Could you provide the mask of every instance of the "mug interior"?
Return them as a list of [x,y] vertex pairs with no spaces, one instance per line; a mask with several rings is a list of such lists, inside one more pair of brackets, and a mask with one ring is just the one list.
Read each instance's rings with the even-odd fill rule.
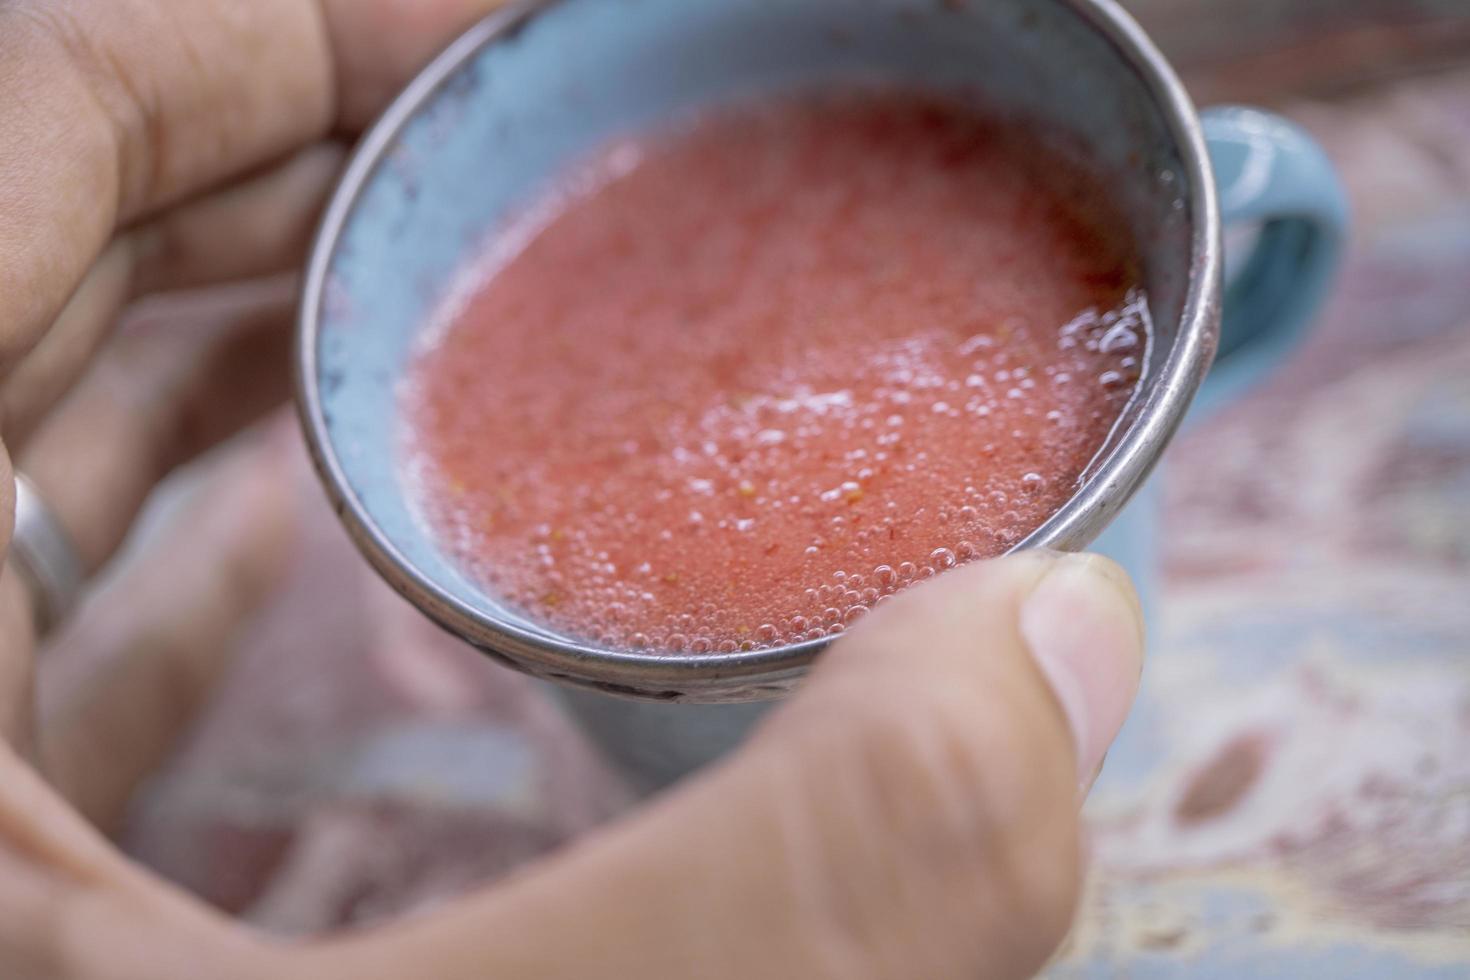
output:
[[[863,82],[978,94],[983,104],[1067,137],[1104,179],[1138,246],[1156,330],[1143,385],[1157,382],[1186,317],[1198,248],[1195,226],[1201,167],[1179,148],[1178,118],[1159,104],[1157,87],[1097,24],[1115,16],[1109,0],[819,0],[544,0],[515,6],[479,26],[452,48],[407,91],[363,146],[329,212],[316,251],[303,307],[303,408],[314,453],[357,538],[388,579],[434,617],[493,652],[549,640],[569,660],[606,656],[557,636],[484,590],[445,555],[414,512],[401,472],[398,388],[423,329],[454,286],[457,274],[511,209],[532,197],[561,169],[609,139],[708,105],[790,90]],[[1113,434],[1117,444],[1146,409],[1140,396]],[[582,680],[574,665],[562,679]]]

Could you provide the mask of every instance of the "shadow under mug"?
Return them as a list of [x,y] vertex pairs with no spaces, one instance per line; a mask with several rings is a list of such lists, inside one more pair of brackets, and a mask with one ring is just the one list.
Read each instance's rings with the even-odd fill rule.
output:
[[[359,148],[322,223],[304,287],[297,352],[299,402],[307,439],[329,495],[358,546],[386,580],[430,617],[503,663],[561,684],[563,702],[638,787],[654,790],[730,749],[769,705],[797,682],[826,641],[742,654],[678,657],[602,651],[552,633],[486,594],[442,553],[407,504],[396,464],[399,423],[394,388],[412,357],[416,335],[464,260],[508,211],[569,162],[609,138],[715,102],[798,88],[877,80],[924,88],[979,93],[984,103],[1081,140],[1133,227],[1156,328],[1142,389],[1072,501],[1017,547],[1099,548],[1129,569],[1149,606],[1153,589],[1157,504],[1146,478],[1193,403],[1196,416],[1240,394],[1290,351],[1319,305],[1337,265],[1347,224],[1344,193],[1322,151],[1295,125],[1260,110],[1227,107],[1197,115],[1173,72],[1140,29],[1110,0],[526,0],[486,19],[453,45],[407,88]],[[1225,275],[1221,214],[1254,235]],[[1218,341],[1220,360],[1201,390]]]

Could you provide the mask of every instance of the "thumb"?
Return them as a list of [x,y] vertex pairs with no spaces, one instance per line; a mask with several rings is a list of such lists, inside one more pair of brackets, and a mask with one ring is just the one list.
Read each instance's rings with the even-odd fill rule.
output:
[[1066,935],[1080,886],[1079,795],[1126,715],[1141,667],[1142,629],[1136,599],[1121,570],[1106,559],[1032,553],[960,569],[884,604],[829,652],[799,695],[773,717],[738,756],[650,808],[496,889],[411,923],[309,953],[331,958],[345,976],[401,976],[408,965],[445,979],[494,975],[523,977],[770,978],[1019,978],[1034,974]]

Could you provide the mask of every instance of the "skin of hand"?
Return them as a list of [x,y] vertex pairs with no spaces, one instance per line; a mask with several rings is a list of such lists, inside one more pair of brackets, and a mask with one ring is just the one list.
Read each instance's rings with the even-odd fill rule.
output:
[[[193,980],[197,978],[802,978],[1020,978],[1036,973],[1066,935],[1082,880],[1080,801],[1136,693],[1144,640],[1137,599],[1120,569],[1101,558],[1034,553],[965,567],[886,602],[831,650],[798,695],[774,714],[742,751],[630,817],[495,885],[410,920],[342,937],[288,945],[227,919],[130,862],[104,836],[132,789],[190,716],[219,667],[210,656],[269,588],[292,535],[272,440],[255,441],[220,465],[201,503],[124,575],[125,611],[94,632],[127,655],[38,720],[33,687],[36,644],[25,586],[7,566],[0,583],[0,975],[17,980]],[[166,472],[250,424],[285,397],[290,293],[267,285],[218,293],[226,284],[294,270],[349,141],[428,54],[496,4],[493,0],[0,0],[0,496],[12,494],[11,457],[35,480],[94,571],[113,555],[151,489]],[[151,294],[206,288],[217,299],[173,314],[167,327],[124,311]],[[8,545],[13,502],[0,498],[0,548]]]

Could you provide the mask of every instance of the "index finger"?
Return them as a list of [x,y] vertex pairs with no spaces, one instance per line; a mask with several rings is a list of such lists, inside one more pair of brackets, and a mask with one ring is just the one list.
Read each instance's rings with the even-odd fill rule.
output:
[[0,6],[0,219],[0,370],[7,368],[36,342],[117,227],[273,161],[344,124],[357,125],[411,68],[456,30],[499,4],[498,0],[161,0],[15,0]]

